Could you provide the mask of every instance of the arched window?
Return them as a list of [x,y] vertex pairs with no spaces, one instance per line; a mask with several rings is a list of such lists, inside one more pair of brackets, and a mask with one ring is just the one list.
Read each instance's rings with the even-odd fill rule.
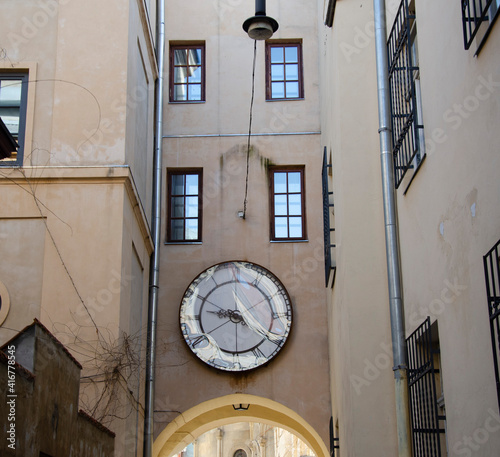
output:
[[233,457],[247,457],[247,453],[242,449],[238,449],[233,455]]

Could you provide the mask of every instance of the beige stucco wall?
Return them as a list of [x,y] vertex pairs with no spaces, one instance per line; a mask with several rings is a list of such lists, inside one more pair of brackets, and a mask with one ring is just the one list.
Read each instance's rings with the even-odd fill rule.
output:
[[[401,258],[407,336],[429,316],[438,321],[449,455],[495,455],[500,447],[496,430],[498,413],[482,257],[499,239],[498,134],[500,63],[498,56],[500,30],[497,23],[478,57],[474,57],[475,45],[468,51],[464,50],[459,2],[450,6],[429,1],[416,1],[424,131],[427,156],[410,187],[403,185],[397,192]],[[331,298],[330,345],[333,368],[332,385],[334,412],[339,421],[340,455],[366,455],[374,452],[383,455],[395,452],[390,340],[387,299],[378,151],[373,21],[371,2],[337,2],[333,28],[320,33],[320,40],[326,44],[321,83],[323,105],[322,134],[333,158],[333,185],[335,203],[336,249],[337,275]],[[391,27],[398,2],[387,2],[388,32]]]
[[[337,267],[335,283],[329,295],[329,323],[331,370],[331,383],[335,436],[339,438],[340,455],[393,455],[397,452],[394,414],[395,410],[392,365],[392,359],[385,251],[378,128],[374,40],[365,33],[374,20],[372,2],[337,2],[333,29],[321,25],[319,40],[324,58],[321,62],[322,140],[327,148],[328,161],[333,164],[330,188],[333,192],[336,247],[333,251]],[[319,1],[324,18],[327,2]]]
[[[417,6],[418,38],[422,91],[422,100],[427,157],[406,194],[399,190],[398,195],[407,332],[411,332],[428,316],[438,321],[447,423],[448,448],[453,456],[473,451],[482,456],[495,455],[500,447],[499,433],[489,433],[486,442],[479,430],[498,412],[485,285],[483,257],[500,238],[500,188],[498,180],[500,134],[498,128],[500,116],[500,30],[498,21],[479,55],[474,57],[475,45],[468,51],[463,49],[460,4],[449,4],[444,15],[444,5],[422,0]],[[447,30],[437,40],[435,30]],[[466,438],[472,437],[471,446]]]
[[[26,140],[23,169],[0,167],[1,209],[0,279],[10,294],[10,311],[0,330],[0,340],[4,341],[37,317],[62,341],[70,346],[84,366],[84,376],[88,375],[98,329],[101,349],[108,351],[128,335],[137,356],[135,371],[128,380],[133,396],[143,402],[144,382],[142,370],[144,363],[149,265],[152,246],[149,230],[151,199],[150,181],[153,152],[154,88],[157,72],[154,54],[155,4],[149,1],[78,2],[73,0],[5,2],[0,19],[0,69],[28,69],[30,77],[28,93]],[[142,406],[124,406],[126,420],[108,424],[117,434],[117,455],[133,455],[142,452]],[[84,408],[92,404],[92,391],[82,385]],[[127,394],[119,392],[119,402],[127,403]]]
[[[168,86],[165,92],[164,167],[203,167],[203,243],[191,245],[163,245],[161,253],[161,280],[158,323],[156,410],[186,411],[205,401],[237,393],[249,394],[272,400],[295,412],[317,432],[324,443],[328,443],[328,424],[330,416],[329,377],[322,239],[321,174],[322,147],[320,141],[317,29],[317,13],[314,5],[304,8],[301,2],[268,2],[267,14],[280,20],[280,28],[273,38],[303,38],[305,99],[285,102],[265,102],[264,42],[258,42],[255,78],[255,95],[249,168],[248,206],[245,221],[236,214],[244,208],[247,140],[252,82],[253,41],[242,30],[242,22],[254,13],[254,3],[236,4],[232,2],[197,2],[187,11],[182,1],[169,1],[166,22],[167,41],[200,40],[206,44],[206,102],[193,104],[168,104]],[[290,338],[283,349],[269,365],[241,375],[222,373],[205,366],[192,354],[182,338],[179,325],[179,307],[185,289],[200,272],[216,263],[228,260],[245,260],[265,266],[281,280],[291,296],[294,315],[294,322]],[[284,165],[305,165],[305,186],[308,242],[270,243],[269,238],[269,202],[267,164]],[[155,429],[158,435],[178,413],[157,413]],[[166,238],[166,227],[163,223],[161,237]],[[164,202],[162,220],[167,221]]]

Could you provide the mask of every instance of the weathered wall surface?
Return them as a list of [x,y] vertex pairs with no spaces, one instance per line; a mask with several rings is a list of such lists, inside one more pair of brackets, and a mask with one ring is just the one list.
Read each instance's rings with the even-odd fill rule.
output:
[[[177,14],[167,15],[167,41],[199,40],[206,43],[206,99],[205,103],[185,104],[168,103],[168,86],[165,93],[164,168],[203,167],[203,226],[202,243],[189,245],[169,244],[162,246],[161,282],[159,306],[156,409],[184,411],[207,400],[235,393],[251,394],[277,401],[296,412],[318,432],[324,442],[328,442],[329,402],[329,372],[323,263],[321,175],[322,147],[320,141],[317,29],[317,14],[314,4],[304,8],[301,2],[268,2],[267,14],[279,20],[280,27],[272,39],[302,39],[304,66],[304,100],[265,101],[265,65],[264,42],[257,43],[251,147],[249,161],[247,210],[245,219],[238,218],[238,211],[243,211],[247,171],[246,162],[252,80],[253,42],[241,28],[243,21],[255,12],[252,3],[235,6],[228,2],[198,2],[188,12],[181,1],[170,1],[169,8]],[[179,325],[179,308],[184,291],[198,274],[214,264],[231,260],[245,260],[264,266],[280,279],[290,294],[294,314],[291,335],[283,349],[267,366],[242,374],[222,373],[203,365],[191,352],[183,340]],[[307,242],[270,242],[269,183],[268,169],[269,165],[304,165],[307,227]],[[168,412],[157,415],[156,433],[160,432],[177,414]],[[167,208],[164,203],[163,218],[166,222]]]
[[[4,346],[0,362],[0,393],[3,399],[0,406],[3,427],[0,448],[5,456],[16,456],[37,457],[42,452],[48,455],[65,455],[69,456],[88,455],[99,457],[111,457],[114,453],[114,434],[88,416],[78,412],[80,376],[81,367],[58,341],[41,325],[35,323]],[[29,366],[29,372],[24,366]]]

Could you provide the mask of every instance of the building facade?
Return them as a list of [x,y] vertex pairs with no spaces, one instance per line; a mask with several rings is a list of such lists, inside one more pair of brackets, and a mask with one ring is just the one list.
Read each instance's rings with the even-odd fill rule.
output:
[[[198,434],[227,423],[245,421],[250,418],[289,429],[306,441],[320,455],[326,455],[330,414],[327,318],[323,274],[323,240],[321,182],[322,147],[320,141],[318,15],[315,3],[303,10],[300,2],[268,2],[267,15],[279,19],[279,28],[270,40],[254,42],[243,32],[242,23],[254,14],[254,2],[196,2],[188,11],[180,0],[166,3],[176,14],[166,15],[166,73],[163,138],[164,192],[161,257],[156,376],[155,455],[167,456],[184,448]],[[242,361],[226,366],[220,359],[200,361],[195,353],[204,351],[204,342],[196,339],[202,334],[229,339],[246,327],[223,312],[238,310],[248,317],[257,304],[247,295],[250,305],[236,307],[229,284],[240,289],[249,271],[258,271],[249,286],[262,300],[272,302],[274,295],[259,277],[266,276],[279,280],[291,305],[290,331],[278,347],[272,343],[259,345],[239,340],[231,349]],[[201,329],[190,330],[198,325],[185,322],[181,334],[180,309],[191,293],[201,296],[190,315],[199,320]],[[245,361],[252,347],[256,358],[272,358],[268,364],[247,371]],[[242,276],[233,281],[222,276],[230,261]],[[216,271],[211,286],[203,281],[204,275],[212,275],[212,266]],[[232,405],[249,403],[248,410],[235,410]],[[267,305],[279,313],[279,304]]]
[[155,49],[155,4],[148,1],[85,2],[45,0],[18,3],[2,2],[0,20],[0,111],[2,118],[19,145],[18,149],[0,162],[1,207],[0,212],[1,253],[0,280],[2,284],[0,341],[4,342],[37,318],[76,356],[83,367],[81,392],[83,408],[116,432],[116,455],[135,455],[142,446],[144,379],[143,371],[147,314],[147,289],[152,242],[150,234],[154,107],[154,88],[157,72]]
[[[499,50],[498,2],[438,2],[402,0],[386,3],[387,53],[390,123],[394,161],[394,188],[399,226],[399,248],[405,334],[408,347],[408,386],[414,455],[496,455],[500,449],[496,314],[498,301],[498,250],[492,250],[500,238],[498,170],[498,135],[500,63]],[[320,43],[326,45],[322,71],[322,138],[332,166],[331,188],[335,202],[336,281],[329,295],[333,418],[338,427],[339,455],[397,455],[394,396],[391,384],[393,363],[387,289],[381,171],[381,152],[377,129],[377,86],[374,13],[372,2],[325,2],[324,17],[327,26],[322,29]]]

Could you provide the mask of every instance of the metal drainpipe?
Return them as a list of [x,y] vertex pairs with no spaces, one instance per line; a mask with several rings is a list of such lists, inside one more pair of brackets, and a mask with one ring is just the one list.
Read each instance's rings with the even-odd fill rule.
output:
[[164,68],[165,24],[165,0],[157,0],[157,45],[156,50],[157,54],[158,76],[156,84],[156,109],[155,144],[153,179],[152,212],[152,223],[151,230],[154,248],[150,261],[147,344],[146,365],[145,408],[144,439],[144,457],[151,457],[153,449],[154,398],[155,386],[156,332],[159,282],[159,272],[161,217],[162,167],[162,135]]
[[390,92],[388,70],[386,15],[385,0],[374,0],[375,39],[378,98],[380,147],[386,245],[386,254],[393,353],[396,405],[396,421],[397,425],[399,457],[412,457],[412,452],[407,375],[406,344],[404,320],[404,308],[402,295],[397,218],[394,178],[391,129]]

